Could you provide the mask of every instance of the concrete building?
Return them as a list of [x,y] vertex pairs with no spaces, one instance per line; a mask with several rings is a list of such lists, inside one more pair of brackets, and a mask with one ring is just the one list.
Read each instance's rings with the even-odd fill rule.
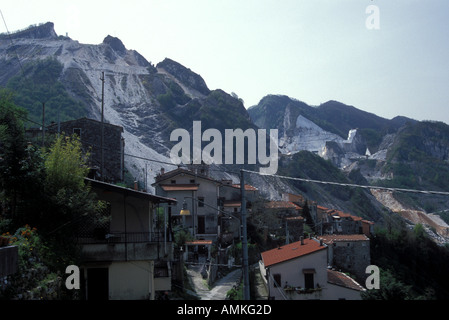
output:
[[166,227],[168,206],[176,204],[176,200],[157,196],[142,192],[86,178],[86,182],[90,184],[99,199],[107,203],[107,209],[103,217],[88,217],[79,225],[78,240],[81,250],[81,266],[80,264],[82,293],[87,300],[154,300],[157,293],[171,290],[171,262],[173,258],[172,240]]
[[[187,228],[192,236],[196,239],[201,240],[216,240],[219,231],[218,226],[219,209],[218,202],[220,190],[220,182],[210,178],[208,176],[185,169],[179,168],[169,172],[162,171],[155,179],[155,183],[151,184],[155,187],[155,193],[161,196],[177,199],[177,205],[171,208],[171,217],[180,224]],[[190,211],[188,215],[182,215],[181,213],[183,206]]]

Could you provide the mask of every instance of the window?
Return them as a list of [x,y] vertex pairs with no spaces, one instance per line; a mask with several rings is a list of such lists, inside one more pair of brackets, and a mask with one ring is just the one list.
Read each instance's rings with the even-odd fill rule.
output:
[[280,287],[281,287],[281,274],[274,274],[273,277],[274,282],[274,286],[275,288]]
[[315,269],[311,268],[309,269],[303,269],[304,279],[304,285],[306,289],[314,289],[314,279]]
[[176,180],[171,180],[171,184],[176,184]]
[[312,273],[306,273],[304,274],[304,278],[305,288],[308,289],[313,289],[314,287],[314,274]]
[[195,182],[195,179],[191,179],[190,182],[192,184],[196,183]]
[[198,206],[200,207],[204,207],[204,197],[198,197]]
[[76,136],[81,137],[81,128],[73,128],[73,134],[78,135]]

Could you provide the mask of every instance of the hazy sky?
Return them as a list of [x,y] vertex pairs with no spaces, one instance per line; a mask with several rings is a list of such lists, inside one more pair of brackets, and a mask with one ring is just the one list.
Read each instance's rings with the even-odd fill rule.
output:
[[[336,100],[390,119],[400,114],[419,120],[437,120],[449,122],[449,1],[445,0],[255,0],[212,0],[92,1],[29,1],[15,0],[0,4],[1,10],[9,30],[23,29],[32,24],[54,22],[56,32],[83,43],[98,44],[108,35],[119,37],[128,49],[134,49],[155,64],[167,57],[179,62],[202,76],[210,89],[222,89],[229,93],[234,92],[244,100],[247,108],[256,104],[267,94],[284,94],[312,105],[318,105],[329,100]],[[372,5],[379,9],[378,19],[380,29],[368,29],[365,22],[374,18],[373,12],[366,12],[367,7]],[[0,32],[7,32],[1,20]]]

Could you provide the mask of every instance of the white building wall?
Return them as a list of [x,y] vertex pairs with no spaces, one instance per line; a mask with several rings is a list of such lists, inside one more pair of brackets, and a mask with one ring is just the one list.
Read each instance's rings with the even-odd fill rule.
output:
[[143,300],[154,299],[154,288],[153,279],[154,263],[151,261],[135,261],[131,262],[118,262],[112,263],[109,267],[109,300]]
[[[327,250],[325,249],[307,255],[271,266],[268,273],[269,279],[269,295],[278,299],[284,300],[284,297],[279,289],[283,289],[286,284],[292,287],[298,287],[305,288],[304,269],[315,269],[314,278],[314,288],[318,285],[322,288],[327,285]],[[273,284],[273,278],[275,274],[281,274],[281,281],[280,288],[275,288]]]

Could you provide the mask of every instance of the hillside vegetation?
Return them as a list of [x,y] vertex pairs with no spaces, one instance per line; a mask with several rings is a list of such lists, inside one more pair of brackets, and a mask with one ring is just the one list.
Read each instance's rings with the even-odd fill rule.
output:
[[43,105],[45,103],[45,122],[48,126],[51,122],[64,121],[80,118],[87,115],[86,107],[84,104],[70,96],[68,92],[60,80],[63,67],[56,59],[49,58],[30,62],[24,65],[23,71],[9,80],[6,87],[15,92],[14,103],[28,111],[28,118],[34,122],[26,125],[35,127],[37,123],[42,123]]

